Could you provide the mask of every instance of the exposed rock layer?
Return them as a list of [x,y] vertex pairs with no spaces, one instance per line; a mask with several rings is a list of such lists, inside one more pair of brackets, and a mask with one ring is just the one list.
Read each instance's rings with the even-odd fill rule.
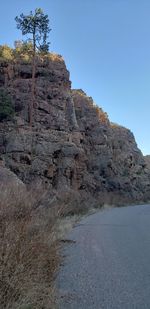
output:
[[150,174],[149,169],[141,152],[137,147],[133,134],[127,129],[110,123],[106,113],[101,109],[95,106],[91,97],[87,97],[85,93],[81,90],[71,90],[71,83],[69,79],[69,73],[66,68],[64,61],[60,56],[52,56],[47,60],[39,60],[36,72],[36,103],[34,107],[34,123],[31,131],[28,124],[28,109],[31,98],[31,65],[23,63],[14,64],[0,63],[0,87],[5,87],[10,94],[15,107],[16,115],[13,121],[2,122],[0,125],[0,154],[6,166],[18,176],[24,183],[28,183],[40,181],[48,188],[55,191],[72,189],[81,193],[90,195],[97,200],[108,193],[121,196],[129,200],[147,200],[150,196]]

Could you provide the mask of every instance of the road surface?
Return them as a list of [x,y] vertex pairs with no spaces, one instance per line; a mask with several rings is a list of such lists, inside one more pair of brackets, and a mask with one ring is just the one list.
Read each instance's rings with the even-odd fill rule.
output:
[[63,264],[58,274],[56,283],[59,290],[60,296],[58,302],[59,309],[150,309],[150,205],[142,205],[140,206],[132,206],[101,211],[83,219],[73,230],[68,238],[70,242],[66,243],[63,250],[64,259]]

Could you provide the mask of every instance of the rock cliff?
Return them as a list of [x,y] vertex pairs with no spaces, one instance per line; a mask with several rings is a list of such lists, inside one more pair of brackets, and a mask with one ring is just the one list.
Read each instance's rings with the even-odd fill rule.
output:
[[149,170],[150,168],[150,155],[146,155],[145,158],[146,165]]
[[150,171],[141,152],[137,147],[133,134],[127,129],[110,122],[106,113],[95,105],[91,97],[89,97],[81,90],[72,90],[68,72],[61,56],[49,54],[49,57],[38,60],[36,72],[36,100],[34,108],[34,117],[33,125],[31,130],[28,123],[28,109],[31,98],[31,74],[32,76],[31,64],[22,61],[14,63],[8,63],[0,60],[0,89],[6,89],[12,99],[12,103],[15,109],[15,115],[12,120],[2,121],[0,124],[0,156],[6,167],[16,174],[21,181],[28,185],[32,183],[39,182],[55,195],[59,191],[65,191],[72,190],[79,193],[85,197],[90,196],[97,201],[106,201],[109,195],[112,199],[116,196],[127,201],[141,201],[150,199]]

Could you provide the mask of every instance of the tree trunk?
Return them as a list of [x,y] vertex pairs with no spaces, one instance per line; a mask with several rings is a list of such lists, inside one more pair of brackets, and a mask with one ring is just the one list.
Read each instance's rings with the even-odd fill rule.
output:
[[35,104],[35,80],[36,64],[36,45],[35,36],[35,32],[34,30],[33,37],[33,50],[32,67],[32,76],[31,93],[31,99],[29,109],[29,119],[30,127],[32,127],[33,121],[33,108]]

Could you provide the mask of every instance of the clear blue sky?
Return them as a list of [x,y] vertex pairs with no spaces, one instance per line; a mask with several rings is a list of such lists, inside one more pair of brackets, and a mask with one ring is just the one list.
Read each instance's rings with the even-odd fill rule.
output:
[[51,50],[63,55],[71,74],[72,88],[82,88],[88,95],[93,97],[94,101],[107,112],[111,121],[118,123],[131,129],[134,134],[139,147],[144,154],[150,154],[150,141],[149,137],[150,129],[150,27],[150,0],[11,0],[6,0],[1,2],[0,19],[0,45],[5,43],[13,45],[14,40],[21,38],[21,33],[16,28],[14,17],[22,12],[27,13],[37,7],[42,7],[49,16],[52,30],[50,34]]

